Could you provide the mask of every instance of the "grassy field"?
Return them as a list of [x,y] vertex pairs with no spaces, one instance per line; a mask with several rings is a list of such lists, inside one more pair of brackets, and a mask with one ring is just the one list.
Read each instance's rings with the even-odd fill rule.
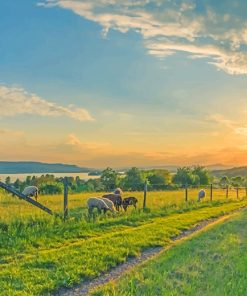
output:
[[[247,205],[247,199],[237,200],[233,197],[226,202],[224,194],[218,196],[213,203],[206,201],[199,203],[195,202],[196,192],[190,194],[190,202],[184,204],[184,192],[148,192],[148,210],[144,212],[140,209],[136,211],[130,210],[126,213],[121,213],[114,217],[110,214],[106,216],[102,215],[89,223],[85,206],[86,200],[89,196],[95,196],[99,194],[90,194],[70,195],[70,219],[65,223],[57,218],[51,217],[28,205],[24,202],[2,193],[0,201],[1,212],[0,223],[0,295],[48,295],[59,287],[70,286],[81,281],[92,278],[124,261],[131,256],[137,256],[141,250],[154,246],[165,246],[171,244],[171,237],[190,227],[199,221],[212,217],[219,216]],[[62,196],[42,196],[39,200],[57,212],[61,212],[62,206]],[[142,193],[130,193],[139,197],[139,207],[142,203]],[[125,192],[125,196],[131,194]]]
[[133,271],[116,283],[112,283],[91,294],[95,296],[113,296],[118,295],[125,296],[129,295],[151,296],[162,295],[166,296],[193,295],[216,296],[229,295],[240,296],[247,295],[247,233],[246,229],[247,221],[247,210],[231,219],[185,241],[181,242],[162,254]]
[[[18,217],[22,219],[29,217],[35,218],[46,217],[46,214],[23,201],[6,194],[2,191],[0,191],[0,210],[1,214],[0,221],[9,223]],[[147,193],[147,208],[154,210],[158,210],[166,208],[170,206],[179,206],[183,204],[185,200],[185,194],[184,190],[177,190],[175,191],[155,191]],[[98,193],[91,193],[69,194],[69,203],[70,215],[83,218],[86,212],[86,200],[92,196],[100,196],[104,193],[96,192]],[[62,213],[63,207],[63,195],[52,195],[48,196],[40,196],[38,201],[50,208],[55,212]],[[213,194],[213,200],[218,201],[226,201],[226,192],[222,189],[214,189]],[[123,197],[134,196],[138,198],[138,207],[141,208],[143,200],[143,192],[125,192]],[[197,197],[198,189],[189,189],[188,200],[191,201],[196,201]],[[229,200],[236,200],[236,190],[229,190]],[[210,193],[209,188],[205,190],[207,195],[203,202],[209,201],[210,197]],[[245,197],[246,193],[245,189],[241,189],[239,192],[239,198]]]

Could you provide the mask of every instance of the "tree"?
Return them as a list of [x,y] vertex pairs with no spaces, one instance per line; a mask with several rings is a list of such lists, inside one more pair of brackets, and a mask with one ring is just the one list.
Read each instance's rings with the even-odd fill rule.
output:
[[107,167],[104,171],[103,169],[100,179],[101,181],[107,191],[110,191],[117,187],[118,187],[118,175],[116,171],[109,167]]
[[175,184],[184,185],[190,185],[194,184],[195,179],[194,175],[189,167],[182,167],[178,168],[176,173],[173,177],[173,181]]
[[13,184],[16,189],[20,191],[21,190],[22,182],[17,178],[15,182]]
[[39,188],[39,192],[43,194],[61,194],[63,191],[63,185],[61,183],[53,182],[49,182],[41,184]]
[[5,180],[6,185],[10,185],[11,183],[11,179],[8,175]]
[[142,175],[140,170],[138,168],[134,167],[131,168],[131,169],[126,172],[126,176],[123,178],[121,183],[122,187],[126,190],[142,190],[144,186],[145,179]]
[[149,182],[149,183],[153,188],[154,189],[161,189],[165,187],[168,183],[170,180],[170,175],[169,171],[165,170],[152,170],[148,172],[147,179]]
[[228,177],[226,176],[222,176],[219,182],[220,186],[223,188],[225,188],[230,185],[230,181]]
[[232,177],[231,180],[231,184],[235,187],[239,187],[243,186],[243,184],[245,180],[242,176],[235,176],[237,177]]
[[[205,167],[201,166],[195,166],[192,171],[192,173],[196,176],[198,176],[197,180],[196,178],[195,181],[195,185],[208,185],[210,183],[211,179],[210,173],[209,172]],[[198,178],[199,178],[199,182],[198,183]]]

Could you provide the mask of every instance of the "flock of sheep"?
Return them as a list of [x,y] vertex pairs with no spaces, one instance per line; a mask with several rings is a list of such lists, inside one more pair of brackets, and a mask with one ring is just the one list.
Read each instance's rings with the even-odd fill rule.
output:
[[[126,212],[128,207],[132,205],[135,209],[138,201],[137,198],[132,196],[130,197],[122,198],[123,191],[119,188],[118,187],[113,193],[103,195],[102,197],[91,197],[87,200],[87,204],[89,215],[91,216],[93,212],[93,211],[95,207],[100,215],[102,211],[105,213],[108,211],[110,211],[114,213],[122,208],[123,208]],[[37,202],[38,192],[38,188],[35,186],[28,186],[23,190],[22,194],[29,197],[35,197],[35,198]],[[201,189],[198,193],[198,200],[200,203],[201,199],[202,199],[206,197],[206,193],[204,189]]]
[[87,200],[87,204],[90,217],[93,213],[93,209],[96,208],[99,214],[103,211],[105,214],[108,210],[114,213],[122,208],[126,211],[128,207],[132,205],[136,208],[136,205],[138,201],[136,197],[130,197],[122,198],[122,189],[118,188],[112,193],[103,195],[102,197],[92,197]]
[[[132,205],[135,209],[138,201],[134,196],[130,197],[122,198],[123,191],[119,188],[118,187],[113,193],[103,195],[102,197],[92,197],[87,200],[87,204],[89,213],[91,216],[94,208],[98,209],[98,213],[109,211],[114,212],[119,211],[122,207],[126,212],[128,207]],[[28,197],[34,197],[37,202],[38,192],[38,188],[35,186],[28,186],[23,190],[22,194]]]

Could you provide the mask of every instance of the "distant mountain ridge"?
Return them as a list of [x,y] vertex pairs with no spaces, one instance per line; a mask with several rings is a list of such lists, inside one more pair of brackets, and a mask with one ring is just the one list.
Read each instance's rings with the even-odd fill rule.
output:
[[36,173],[88,173],[94,170],[92,170],[92,169],[69,164],[53,163],[34,162],[30,161],[11,162],[5,161],[0,161],[0,174],[15,174]]
[[226,176],[229,177],[234,177],[238,176],[247,177],[247,166],[242,166],[244,167],[235,167],[230,169],[220,170],[216,170],[212,171],[212,174],[216,177]]

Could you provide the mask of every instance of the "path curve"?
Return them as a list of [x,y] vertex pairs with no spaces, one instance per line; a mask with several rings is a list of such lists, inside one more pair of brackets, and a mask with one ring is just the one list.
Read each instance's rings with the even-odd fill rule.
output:
[[135,267],[149,260],[163,252],[169,249],[182,240],[190,238],[197,233],[231,218],[235,215],[246,209],[247,207],[243,207],[221,217],[204,220],[198,223],[193,227],[189,229],[184,231],[178,235],[171,238],[173,242],[172,244],[166,247],[153,247],[143,251],[139,257],[129,258],[125,263],[121,264],[102,274],[94,279],[85,281],[77,286],[70,288],[63,288],[54,294],[54,296],[86,296],[91,291],[96,288],[106,284],[113,280],[116,280],[125,273]]

